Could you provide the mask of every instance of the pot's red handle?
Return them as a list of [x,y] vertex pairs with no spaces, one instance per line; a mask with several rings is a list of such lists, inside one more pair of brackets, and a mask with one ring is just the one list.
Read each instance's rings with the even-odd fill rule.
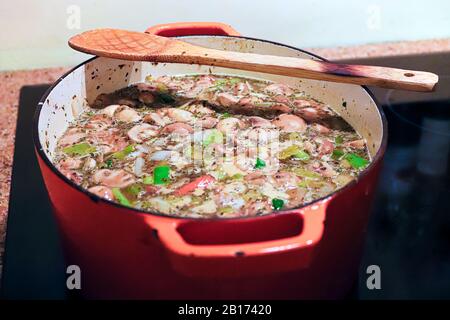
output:
[[[226,277],[260,275],[297,270],[308,267],[312,261],[314,250],[322,237],[327,206],[329,199],[308,207],[280,214],[276,216],[261,217],[254,219],[233,219],[208,222],[179,220],[170,220],[153,226],[158,230],[159,238],[168,251],[171,262],[175,270],[184,275],[206,277]],[[242,236],[235,236],[246,231],[244,243],[238,243]],[[261,240],[268,234],[276,235],[275,239]],[[228,228],[228,235],[220,229]],[[210,243],[208,235],[216,239]],[[200,235],[201,240],[195,239]],[[299,228],[295,229],[298,222]],[[281,231],[276,231],[277,227]]]
[[170,37],[190,35],[213,35],[236,36],[240,36],[240,34],[230,26],[226,24],[217,22],[178,22],[180,23],[175,23],[159,24],[148,28],[145,32],[148,33],[161,36]]

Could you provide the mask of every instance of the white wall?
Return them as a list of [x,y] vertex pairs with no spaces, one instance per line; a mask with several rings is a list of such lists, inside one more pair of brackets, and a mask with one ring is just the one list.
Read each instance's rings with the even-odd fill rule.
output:
[[[0,70],[32,68],[55,66],[72,65],[84,60],[86,56],[72,51],[66,44],[68,37],[83,30],[99,27],[110,27],[134,30],[145,30],[148,26],[159,23],[182,21],[218,21],[230,24],[244,35],[268,39],[301,47],[320,47],[341,46],[389,41],[426,39],[450,37],[450,1],[442,0],[313,0],[262,0],[258,1],[232,0],[123,0],[119,1],[93,0],[0,0]],[[67,13],[71,5],[76,5],[80,12],[80,29],[76,29],[76,12]]]

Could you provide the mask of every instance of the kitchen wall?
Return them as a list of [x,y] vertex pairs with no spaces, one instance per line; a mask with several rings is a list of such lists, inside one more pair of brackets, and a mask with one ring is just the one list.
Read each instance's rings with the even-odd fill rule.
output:
[[164,0],[128,0],[124,1],[90,0],[45,0],[41,1],[27,0],[0,0],[0,70],[35,68],[72,65],[85,59],[86,55],[74,52],[66,46],[67,39],[72,35],[84,30],[99,27],[109,27],[142,30],[153,24],[181,21],[218,21],[230,24],[244,35],[268,39],[301,47],[322,47],[343,46],[401,40],[414,40],[450,37],[450,1],[442,0],[339,0],[303,0],[299,1],[275,0],[246,1],[242,0],[192,0],[188,1]]

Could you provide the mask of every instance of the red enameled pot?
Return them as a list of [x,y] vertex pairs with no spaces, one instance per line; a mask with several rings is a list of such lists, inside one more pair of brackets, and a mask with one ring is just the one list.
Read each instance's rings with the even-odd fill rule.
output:
[[[102,58],[93,58],[76,67],[61,78],[50,88],[39,103],[34,122],[34,140],[39,163],[52,204],[63,242],[67,263],[80,266],[82,274],[82,294],[88,298],[203,299],[256,299],[339,298],[347,293],[356,279],[372,199],[386,144],[386,119],[366,87],[302,79],[215,67],[179,64],[158,64],[124,61]],[[206,73],[211,72],[247,76],[281,82],[304,90],[314,97],[330,105],[348,121],[367,140],[373,161],[357,180],[327,197],[313,202],[294,210],[257,217],[218,219],[179,218],[135,210],[100,198],[76,185],[59,172],[52,163],[56,142],[68,125],[98,94],[112,91],[144,79],[149,74],[155,77],[166,74]],[[319,59],[321,58],[299,49],[269,41],[243,37],[229,26],[219,23],[177,23],[150,27],[147,32],[165,36],[176,36],[183,40],[199,45],[218,49]]]

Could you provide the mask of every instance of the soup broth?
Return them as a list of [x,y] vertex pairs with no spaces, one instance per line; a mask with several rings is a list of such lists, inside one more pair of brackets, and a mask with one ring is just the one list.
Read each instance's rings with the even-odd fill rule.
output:
[[199,217],[234,217],[259,215],[294,208],[327,195],[349,183],[369,164],[370,159],[364,139],[342,118],[331,107],[309,97],[303,92],[283,84],[245,78],[210,74],[205,75],[165,76],[155,79],[148,77],[144,83],[138,83],[108,94],[102,94],[73,121],[58,142],[54,163],[65,176],[97,196],[142,210],[176,216]]

